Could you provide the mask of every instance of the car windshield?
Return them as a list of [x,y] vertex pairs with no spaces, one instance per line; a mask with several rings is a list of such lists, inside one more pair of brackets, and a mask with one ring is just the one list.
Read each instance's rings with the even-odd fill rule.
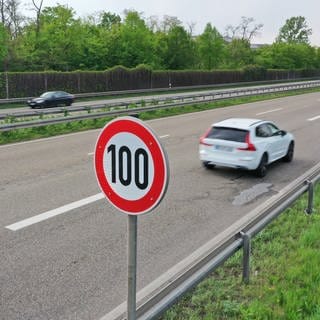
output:
[[46,92],[44,93],[39,97],[44,98],[49,98],[53,96],[54,94],[54,92]]
[[246,130],[234,128],[222,127],[212,127],[208,134],[207,134],[206,138],[215,139],[225,140],[239,142],[245,142],[245,138],[248,131]]

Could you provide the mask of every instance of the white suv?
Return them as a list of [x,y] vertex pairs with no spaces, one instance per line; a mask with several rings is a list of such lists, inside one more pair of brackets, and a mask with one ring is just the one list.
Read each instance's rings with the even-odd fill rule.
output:
[[278,128],[273,122],[255,119],[232,118],[213,124],[200,139],[199,150],[200,159],[205,167],[221,166],[235,168],[240,168],[250,170],[255,170],[257,176],[262,177],[266,175],[267,165],[279,159],[282,159],[287,162],[292,162],[294,151],[294,138],[292,134]]

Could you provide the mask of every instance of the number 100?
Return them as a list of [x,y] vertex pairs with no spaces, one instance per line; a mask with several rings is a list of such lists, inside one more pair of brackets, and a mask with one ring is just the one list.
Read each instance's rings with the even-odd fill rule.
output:
[[[122,185],[127,186],[131,184],[132,180],[132,172],[134,169],[134,182],[137,187],[142,190],[146,189],[148,186],[148,175],[149,161],[148,154],[143,148],[139,148],[135,151],[133,157],[131,150],[126,146],[121,146],[118,151],[118,154],[116,151],[116,146],[113,144],[111,144],[106,151],[111,153],[111,168],[112,166],[111,177],[112,183],[117,183],[117,175],[119,178],[119,180]],[[143,171],[141,176],[142,180],[140,182],[140,161],[142,161],[142,165]]]

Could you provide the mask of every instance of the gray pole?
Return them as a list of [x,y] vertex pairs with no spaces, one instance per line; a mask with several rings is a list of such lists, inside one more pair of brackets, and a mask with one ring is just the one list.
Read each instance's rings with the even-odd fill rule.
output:
[[251,242],[251,237],[249,234],[241,232],[243,233],[241,233],[243,240],[243,281],[245,284],[249,284],[250,274],[250,262]]
[[133,215],[128,215],[128,285],[127,308],[127,320],[136,320],[136,284],[137,262],[137,216]]
[[312,214],[313,212],[313,206],[314,190],[314,186],[313,182],[308,180],[308,181],[305,182],[308,184],[308,206],[305,210],[305,213],[308,214]]

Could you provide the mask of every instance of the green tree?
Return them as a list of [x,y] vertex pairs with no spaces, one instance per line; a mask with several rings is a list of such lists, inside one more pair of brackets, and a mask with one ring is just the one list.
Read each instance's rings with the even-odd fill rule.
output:
[[309,37],[312,33],[312,29],[308,27],[305,17],[301,16],[296,16],[298,17],[290,17],[292,18],[286,20],[286,22],[280,29],[279,34],[276,40],[277,42],[298,43],[309,43]]
[[278,42],[268,46],[259,49],[255,59],[257,64],[269,69],[312,69],[318,67],[317,50],[309,45],[304,43],[288,43]]
[[202,68],[209,70],[214,68],[218,68],[222,61],[224,57],[225,53],[225,43],[222,36],[215,27],[208,23],[205,28],[204,32],[197,38],[197,43],[199,52],[200,64]]
[[320,49],[319,47],[315,49],[316,53],[315,64],[315,68],[320,69]]
[[6,59],[8,54],[8,45],[9,37],[6,29],[2,23],[0,23],[0,70],[4,70],[5,68]]
[[101,15],[100,20],[101,20],[99,25],[102,27],[106,28],[107,30],[111,30],[113,26],[118,25],[120,25],[121,21],[121,17],[119,15],[111,13],[112,12],[103,12]]
[[259,33],[263,26],[263,24],[254,24],[254,18],[242,16],[239,24],[235,26],[229,25],[226,28],[226,37],[229,42],[227,46],[227,54],[226,67],[231,68],[241,68],[247,65],[252,65],[253,63],[254,53],[252,49],[250,44],[253,38]]
[[240,38],[234,38],[227,46],[227,52],[226,67],[231,68],[241,68],[247,65],[251,65],[253,62],[253,52],[251,48],[250,49],[250,44],[248,40],[238,39]]
[[178,17],[165,15],[161,20],[157,17],[153,16],[149,18],[149,29],[153,32],[152,37],[153,44],[155,52],[156,53],[154,57],[153,63],[153,67],[157,69],[168,69],[168,61],[167,61],[169,54],[168,52],[169,48],[169,32],[175,27],[182,26],[182,22],[177,18]]
[[79,27],[80,21],[75,18],[75,13],[73,9],[62,5],[56,5],[58,6],[44,8],[40,16],[40,30],[37,36],[37,28],[35,24],[29,26],[27,30],[28,35],[24,39],[25,51],[27,54],[26,58],[33,62],[33,67],[37,66],[41,69],[47,69],[67,71],[71,69],[78,54],[79,47],[77,42],[81,37],[80,28]]
[[124,21],[119,28],[114,28],[109,40],[110,50],[117,61],[113,61],[114,65],[120,64],[126,67],[135,67],[140,64],[152,65],[153,59],[155,55],[152,38],[152,32],[148,28],[144,20],[137,11],[127,11]]
[[87,20],[82,20],[76,22],[76,27],[78,31],[78,35],[76,39],[71,39],[73,46],[77,52],[75,52],[74,56],[70,57],[70,65],[71,69],[96,70],[103,70],[109,67],[108,60],[108,55],[109,51],[108,46],[108,40],[110,32],[103,26],[97,25]]
[[181,26],[176,25],[169,29],[167,36],[163,38],[164,42],[164,47],[165,49],[162,53],[162,62],[166,69],[176,70],[187,69],[193,69],[195,62],[195,45],[190,34]]

